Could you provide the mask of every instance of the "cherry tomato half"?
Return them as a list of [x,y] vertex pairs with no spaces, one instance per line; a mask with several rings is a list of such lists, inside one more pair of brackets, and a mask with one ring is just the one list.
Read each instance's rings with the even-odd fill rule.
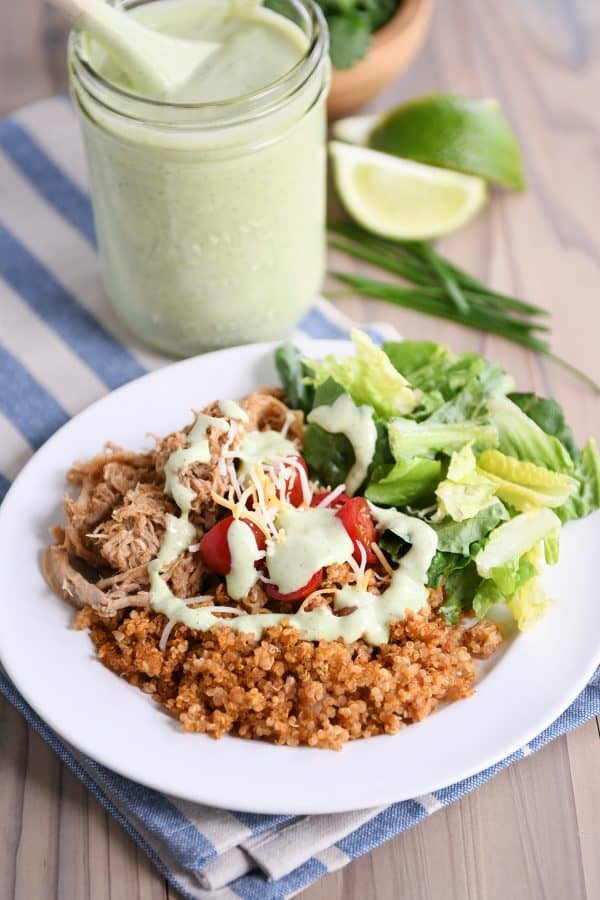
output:
[[364,497],[355,497],[348,500],[336,513],[354,544],[353,558],[360,563],[361,559],[360,543],[364,547],[367,564],[372,565],[378,560],[371,548],[371,544],[377,540],[377,530],[370,513],[368,503]]
[[320,569],[312,575],[305,585],[295,591],[287,593],[283,593],[277,590],[276,586],[271,584],[265,584],[265,591],[270,598],[286,603],[292,603],[303,599],[311,593],[319,588],[322,580],[323,569]]
[[[229,528],[234,520],[234,516],[228,516],[217,523],[202,537],[199,548],[199,555],[205,565],[217,574],[226,575],[231,571],[231,556],[228,543],[227,535]],[[259,550],[264,550],[266,546],[265,534],[253,523],[243,518],[240,520],[251,528]]]
[[[330,508],[338,508],[342,506],[350,500],[350,496],[342,492],[329,504]],[[332,493],[329,490],[325,492],[321,492],[313,495],[311,506],[316,507]]]
[[[293,474],[289,480],[285,494],[285,497],[290,504],[297,507],[302,504],[304,497],[302,486],[302,477],[296,466],[293,466]],[[298,465],[299,464],[306,474],[308,480],[308,469],[305,461],[301,456],[292,457]]]

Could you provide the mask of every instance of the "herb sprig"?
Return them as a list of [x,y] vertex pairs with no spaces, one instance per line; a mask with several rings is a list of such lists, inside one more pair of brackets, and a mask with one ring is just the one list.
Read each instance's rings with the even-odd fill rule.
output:
[[350,68],[365,56],[370,44],[372,34],[388,22],[397,10],[402,0],[317,0],[323,11],[329,27],[331,60],[336,69]]
[[410,286],[394,283],[360,275],[336,271],[329,273],[338,281],[357,293],[503,337],[548,357],[564,367],[599,394],[600,386],[588,376],[573,365],[554,354],[545,336],[551,329],[541,320],[549,315],[547,310],[509,295],[495,291],[439,254],[428,243],[417,241],[393,241],[376,236],[355,224],[347,222],[329,222],[328,227],[331,234],[330,246],[342,253],[403,278]]

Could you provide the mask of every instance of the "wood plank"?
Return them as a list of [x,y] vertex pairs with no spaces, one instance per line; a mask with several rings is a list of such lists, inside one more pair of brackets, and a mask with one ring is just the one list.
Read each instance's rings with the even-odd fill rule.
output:
[[600,722],[596,718],[582,727],[568,734],[566,738],[575,806],[575,810],[587,897],[591,898],[600,897],[600,856],[598,852],[598,812],[600,808],[600,781],[597,776],[600,759]]
[[58,758],[38,736],[29,730],[26,751],[26,774],[24,782],[21,828],[16,857],[16,874],[14,888],[14,900],[54,900],[58,873],[58,831],[62,767]]
[[1,14],[0,45],[0,116],[27,103],[66,89],[67,82],[65,61],[68,26],[61,14],[46,3],[41,3],[37,0],[19,0],[19,3],[9,4]]
[[23,818],[23,795],[26,765],[28,729],[23,719],[4,698],[0,696],[0,896],[14,897],[17,872],[17,857]]
[[[301,896],[307,900],[318,900],[321,890],[326,897],[360,900],[365,897],[391,898],[402,897],[421,900],[476,900],[506,897],[510,878],[510,900],[529,900],[536,898],[581,900],[597,895],[586,891],[580,859],[578,831],[572,827],[575,811],[570,781],[569,760],[566,739],[562,738],[508,769],[461,801],[432,815],[415,828],[376,849],[368,858],[355,861],[341,871],[342,891],[331,876]],[[593,801],[589,806],[591,816]]]

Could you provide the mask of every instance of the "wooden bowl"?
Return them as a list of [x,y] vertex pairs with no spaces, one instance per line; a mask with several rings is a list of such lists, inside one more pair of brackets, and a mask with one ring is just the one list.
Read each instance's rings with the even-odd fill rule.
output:
[[374,35],[368,54],[357,65],[349,69],[333,70],[331,88],[328,101],[328,113],[331,120],[348,114],[369,101],[409,65],[423,44],[431,19],[434,0],[403,0],[394,17]]

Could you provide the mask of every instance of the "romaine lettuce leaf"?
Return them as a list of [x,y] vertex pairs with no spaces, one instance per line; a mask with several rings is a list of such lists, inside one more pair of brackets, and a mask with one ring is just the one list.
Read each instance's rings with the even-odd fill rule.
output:
[[414,376],[420,382],[418,386],[422,388],[426,388],[425,381],[426,377],[431,387],[431,374],[439,370],[440,366],[445,366],[452,361],[453,355],[450,350],[442,345],[429,341],[406,341],[385,342],[382,348],[396,369],[400,373],[412,383]]
[[275,364],[286,394],[288,405],[295,409],[302,409],[306,414],[313,406],[314,388],[305,382],[308,372],[299,349],[287,341],[275,350]]
[[462,522],[471,518],[495,501],[494,486],[483,480],[460,483],[444,480],[435,491],[438,499],[438,513],[441,518],[448,516],[457,522]]
[[496,584],[499,589],[506,597],[510,597],[515,591],[538,573],[536,566],[528,558],[526,554],[520,558],[512,559],[500,566],[493,567],[490,572],[490,579]]
[[496,450],[486,450],[477,457],[477,469],[489,479],[495,486],[496,495],[506,503],[521,511],[541,506],[553,508],[563,505],[578,486],[576,480],[571,477],[534,464],[530,462],[516,459]]
[[[484,418],[489,421],[487,406],[489,398],[497,396],[502,396],[514,386],[512,378],[504,373],[500,366],[489,364],[480,358],[484,364],[476,374],[472,374],[456,391],[454,395],[436,410],[430,417],[430,421],[453,422],[475,419],[480,420]],[[449,373],[450,384],[453,384],[452,373]]]
[[562,407],[552,398],[540,397],[532,393],[516,392],[508,395],[509,399],[513,402],[547,434],[555,436],[560,441],[574,459],[578,451],[571,428],[566,422]]
[[479,575],[485,579],[494,578],[507,567],[506,571],[518,569],[520,559],[541,541],[560,532],[560,521],[555,513],[546,507],[533,511],[521,513],[512,519],[499,525],[491,534],[485,546],[476,555],[475,562]]
[[383,348],[397,369],[410,380],[412,386],[422,392],[420,401],[412,416],[419,420],[432,416],[434,421],[443,422],[466,421],[486,414],[486,399],[497,393],[505,393],[513,387],[513,382],[498,365],[490,364],[477,353],[471,352],[455,355],[446,347],[428,342],[405,342],[385,342]]
[[481,583],[481,577],[478,573],[474,564],[470,561],[467,566],[456,570],[449,574],[444,583],[446,601],[439,609],[447,624],[456,624],[459,620],[462,612],[471,608],[472,601]]
[[378,542],[379,546],[393,563],[397,564],[402,557],[410,550],[411,544],[395,533],[389,530],[385,530],[380,536]]
[[456,522],[460,522],[470,519],[479,512],[495,502],[495,484],[477,469],[476,459],[471,446],[467,445],[452,455],[446,478],[437,486],[436,493],[438,501],[438,508],[437,519],[442,520],[448,516]]
[[578,488],[569,498],[564,505],[556,511],[562,522],[584,517],[600,507],[600,456],[595,441],[591,438],[577,456],[575,462],[575,469],[573,473],[578,483]]
[[506,604],[506,598],[494,581],[489,579],[484,579],[481,582],[473,599],[473,610],[475,614],[479,619],[484,618],[492,605],[501,604]]
[[367,404],[373,407],[377,415],[385,419],[410,413],[418,403],[418,396],[406,380],[394,367],[389,358],[364,332],[354,329],[352,335],[355,351],[355,356],[338,359],[331,354],[320,360],[304,360],[305,364],[311,370],[313,383],[317,387],[331,378],[343,387],[350,395],[357,405]]
[[573,461],[568,451],[557,437],[547,434],[513,402],[505,396],[493,396],[488,402],[488,409],[492,422],[498,429],[500,437],[499,449],[504,453],[522,460],[527,460],[539,466],[545,467],[557,472],[570,472],[573,468]]
[[527,630],[533,627],[546,613],[548,607],[552,602],[547,596],[539,577],[534,577],[528,581],[514,593],[507,604],[513,615],[520,630]]
[[470,443],[485,447],[493,447],[498,444],[499,438],[497,430],[492,426],[467,422],[444,423],[430,421],[416,422],[407,418],[395,418],[388,425],[389,440],[392,453],[397,460],[402,458],[443,452],[449,455],[453,452],[462,448],[465,444]]
[[485,450],[476,459],[471,446],[467,445],[460,451],[453,453],[446,479],[439,484],[436,493],[438,500],[438,518],[448,516],[459,522],[473,517],[478,511],[487,508],[495,496],[520,511],[541,507],[560,507],[576,488],[578,484],[572,477],[549,470],[536,465],[509,457],[496,450]]
[[450,520],[432,524],[438,536],[438,551],[469,556],[471,552],[472,545],[480,543],[495,528],[502,522],[509,519],[509,515],[505,507],[499,500],[478,512],[471,518],[461,522]]
[[[553,537],[537,543],[519,559],[492,570],[492,578],[482,580],[473,600],[473,611],[480,618],[490,615],[495,619],[499,618],[498,613],[502,604],[513,617],[518,628],[522,630],[530,627],[545,614],[549,602],[543,589],[539,575],[545,563],[544,549],[549,539],[553,543]],[[505,618],[500,617],[506,625]],[[558,545],[556,538],[556,554]],[[553,561],[557,561],[557,554]]]
[[426,504],[434,498],[435,489],[441,477],[441,461],[418,457],[411,459],[401,459],[393,465],[385,475],[378,480],[370,482],[365,492],[367,499],[376,504],[386,506],[403,506],[409,504],[421,503]]
[[394,459],[390,449],[387,429],[387,425],[382,420],[374,417],[377,433],[377,438],[373,458],[369,470],[369,476],[373,481],[378,480],[385,476],[390,470],[394,463]]
[[[355,460],[355,454],[351,443],[344,435],[331,433],[315,424],[310,424],[304,433],[303,454],[312,477],[317,479],[322,486],[334,487],[345,482],[348,473],[354,464]],[[343,387],[330,378],[321,384],[315,391],[314,402],[316,406],[332,404],[337,398],[346,392]]]

